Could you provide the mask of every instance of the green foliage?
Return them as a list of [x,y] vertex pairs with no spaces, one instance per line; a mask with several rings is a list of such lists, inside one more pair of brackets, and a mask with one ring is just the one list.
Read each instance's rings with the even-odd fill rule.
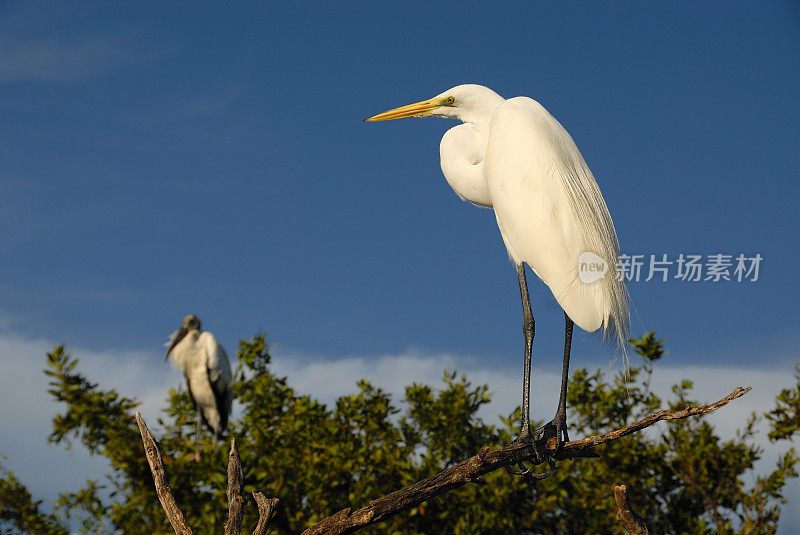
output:
[[[387,393],[362,379],[352,395],[342,396],[329,406],[295,392],[284,378],[272,374],[268,344],[262,335],[240,343],[234,395],[241,410],[231,423],[228,434],[237,438],[245,474],[245,499],[253,489],[280,499],[278,512],[271,525],[271,533],[295,533],[344,507],[366,505],[370,500],[431,475],[478,452],[482,446],[498,447],[510,442],[519,429],[519,407],[497,427],[485,423],[477,414],[491,401],[486,385],[472,385],[465,376],[447,370],[438,389],[420,383],[408,386],[400,406]],[[754,480],[752,470],[762,451],[752,444],[757,417],[753,415],[735,439],[722,441],[704,419],[681,420],[647,432],[628,436],[599,448],[600,458],[564,461],[548,480],[534,481],[497,471],[472,484],[422,504],[366,532],[379,533],[622,533],[614,515],[613,485],[625,482],[640,514],[651,521],[655,533],[774,533],[779,519],[786,480],[797,476],[797,456],[789,447],[772,473]],[[132,413],[138,403],[88,381],[77,371],[77,361],[60,346],[48,355],[49,392],[65,409],[54,418],[50,441],[70,445],[74,440],[109,460],[111,471],[104,482],[89,482],[81,489],[61,495],[57,509],[69,518],[77,518],[84,532],[171,533],[155,494]],[[195,417],[188,393],[171,389],[163,418],[154,426],[175,498],[197,533],[217,533],[226,515],[225,478],[228,444],[215,444],[206,432],[201,438],[202,456],[199,462],[192,461]],[[611,431],[663,407],[663,401],[648,390],[654,362],[667,353],[653,331],[631,342],[644,363],[611,377],[599,371],[576,370],[569,387],[570,434],[574,437]],[[6,473],[0,487],[1,520],[22,531],[61,533],[57,518],[43,513],[12,474]],[[775,409],[767,415],[771,440],[790,440],[797,428],[800,368],[795,389],[780,392]],[[691,404],[691,381],[674,386],[674,408]],[[256,522],[254,503],[246,503],[245,529],[252,530]]]
[[17,478],[0,463],[0,533],[5,534],[21,533],[35,533],[45,535],[66,535],[68,532],[54,515],[43,513],[39,508],[42,502],[41,500],[35,501],[25,486]]
[[792,389],[786,388],[779,393],[776,399],[776,408],[767,414],[766,418],[771,422],[772,430],[769,434],[769,439],[772,441],[788,439],[791,440],[795,433],[800,432],[800,363],[797,363],[795,369],[795,384]]
[[635,352],[650,362],[658,360],[667,353],[663,346],[665,339],[656,340],[655,330],[646,333],[641,339],[630,339],[629,342],[634,348]]

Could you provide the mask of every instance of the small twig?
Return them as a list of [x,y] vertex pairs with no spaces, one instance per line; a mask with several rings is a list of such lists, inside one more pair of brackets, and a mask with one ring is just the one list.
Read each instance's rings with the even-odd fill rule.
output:
[[181,535],[191,535],[192,531],[186,522],[184,517],[177,505],[172,494],[161,459],[161,454],[140,413],[137,410],[136,415],[137,423],[141,434],[148,463],[152,473],[158,498],[176,534]]
[[[371,501],[369,505],[355,511],[347,507],[304,531],[303,535],[350,533],[367,525],[375,523],[432,498],[464,485],[489,472],[524,461],[530,462],[536,454],[532,444],[518,443],[493,451],[484,451],[431,477],[421,480],[407,487]],[[538,451],[547,450],[556,461],[581,457],[597,457],[595,446],[615,440],[650,426],[660,421],[681,419],[714,411],[748,392],[751,388],[737,387],[732,393],[715,403],[695,408],[689,407],[679,411],[663,410],[648,416],[624,428],[566,443],[559,447],[556,439],[536,441]]]
[[256,501],[259,513],[259,521],[252,535],[265,535],[267,528],[269,522],[275,513],[278,501],[278,498],[273,498],[267,499],[262,493],[253,491],[252,495],[255,500]]
[[645,521],[631,508],[627,494],[627,489],[625,485],[614,486],[614,494],[616,505],[616,510],[617,518],[621,523],[627,532],[631,535],[649,535],[648,527]]
[[229,504],[228,518],[224,526],[224,531],[225,535],[239,535],[241,528],[243,517],[243,505],[244,501],[241,494],[243,483],[243,476],[241,466],[239,453],[235,438],[231,439],[231,448],[229,456],[227,496]]
[[570,448],[579,449],[612,441],[645,428],[653,425],[659,421],[666,421],[686,418],[690,416],[705,414],[714,411],[749,392],[753,387],[737,387],[731,394],[714,403],[707,405],[693,408],[687,405],[684,410],[676,411],[666,409],[648,416],[624,428],[601,435],[590,436],[583,439],[565,444],[565,449],[568,444]]

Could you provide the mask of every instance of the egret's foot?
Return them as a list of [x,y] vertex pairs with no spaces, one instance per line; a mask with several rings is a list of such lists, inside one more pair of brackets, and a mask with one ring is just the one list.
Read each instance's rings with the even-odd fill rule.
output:
[[[546,459],[552,468],[553,464],[548,457],[547,460],[538,450],[536,443],[535,435],[526,428],[511,444],[523,443],[528,444],[533,448],[535,456],[534,464],[540,464]],[[512,468],[509,465],[505,466],[506,471],[511,475],[524,476],[539,480],[546,479],[551,473],[550,469],[544,473],[534,473],[530,467],[526,467],[522,461],[517,464],[519,470]]]
[[521,470],[515,470],[506,465],[506,470],[509,474],[516,475],[523,475],[538,480],[542,480],[548,478],[556,467],[556,461],[553,455],[550,451],[540,452],[536,444],[544,442],[546,445],[550,438],[555,438],[559,441],[557,447],[561,447],[565,442],[569,441],[565,412],[558,412],[553,420],[537,430],[533,433],[523,433],[512,443],[522,442],[530,444],[534,450],[535,456],[534,464],[540,464],[546,461],[549,467],[547,471],[543,473],[534,473],[522,463],[517,463]]
[[551,438],[556,438],[558,442],[557,446],[560,447],[565,443],[569,441],[567,421],[566,420],[566,412],[559,411],[551,422],[549,422],[534,432],[538,440],[543,440],[547,441]]

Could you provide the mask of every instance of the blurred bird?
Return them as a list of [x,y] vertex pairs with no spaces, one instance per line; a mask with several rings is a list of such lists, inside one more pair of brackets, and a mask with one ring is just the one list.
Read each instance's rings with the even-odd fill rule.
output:
[[[463,123],[448,130],[440,142],[440,163],[445,178],[459,197],[476,205],[493,209],[508,254],[516,266],[524,316],[523,329],[525,341],[522,416],[521,432],[516,440],[532,443],[539,438],[556,437],[559,442],[567,441],[566,400],[569,362],[573,323],[591,333],[601,328],[616,339],[618,347],[624,353],[629,329],[628,293],[623,282],[614,276],[619,247],[611,216],[593,175],[573,140],[559,122],[539,103],[527,97],[505,99],[486,87],[468,84],[454,87],[430,99],[398,108],[370,117],[365,121],[381,121],[412,117],[432,116],[459,120]],[[529,404],[531,355],[535,326],[526,283],[524,263],[549,287],[565,314],[565,339],[559,404],[554,420],[531,433]],[[523,466],[521,471],[508,470],[517,474],[530,473]]]
[[201,323],[196,315],[188,315],[183,319],[181,327],[171,335],[164,361],[172,354],[172,364],[183,371],[197,414],[197,424],[195,460],[199,460],[199,444],[202,422],[212,431],[216,439],[220,438],[227,425],[232,405],[232,373],[225,351],[213,335],[207,331],[201,331]]

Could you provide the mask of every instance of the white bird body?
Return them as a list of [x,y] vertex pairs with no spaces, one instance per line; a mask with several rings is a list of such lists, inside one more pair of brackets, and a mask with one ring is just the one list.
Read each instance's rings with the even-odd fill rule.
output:
[[[518,97],[506,100],[487,88],[468,85],[455,87],[441,95],[454,95],[462,107],[471,106],[470,112],[457,116],[465,123],[447,130],[440,145],[441,167],[446,180],[460,197],[474,204],[494,209],[499,228],[510,257],[517,264],[526,263],[551,290],[558,303],[578,326],[589,332],[605,327],[627,328],[627,294],[623,284],[615,279],[613,271],[597,282],[588,284],[580,281],[578,269],[580,255],[585,252],[594,252],[614,268],[619,249],[611,217],[592,173],[571,137],[559,122],[539,103],[527,97]],[[473,94],[472,99],[461,93]]]
[[[187,330],[183,328],[172,335],[171,344],[172,365],[182,371],[186,379],[189,390],[202,421],[219,437],[226,427],[232,404],[231,388],[232,384],[232,373],[226,353],[215,337],[209,331],[201,331],[197,328]],[[185,330],[185,334],[175,343],[176,338]]]
[[[567,441],[566,400],[573,323],[591,333],[604,327],[604,334],[614,333],[618,347],[625,356],[629,325],[628,296],[624,283],[615,276],[619,247],[611,216],[595,179],[574,141],[560,123],[537,102],[527,97],[517,97],[506,100],[485,86],[467,84],[454,87],[431,99],[393,109],[371,117],[366,121],[381,121],[413,117],[435,116],[456,119],[463,122],[445,132],[440,145],[441,169],[448,183],[461,198],[477,205],[493,209],[508,254],[516,266],[523,307],[523,330],[525,337],[521,441],[552,437]],[[560,398],[555,418],[535,433],[530,432],[530,376],[535,325],[527,287],[524,264],[528,265],[550,289],[565,314],[565,337]],[[526,469],[511,473],[524,474],[530,472]]]

